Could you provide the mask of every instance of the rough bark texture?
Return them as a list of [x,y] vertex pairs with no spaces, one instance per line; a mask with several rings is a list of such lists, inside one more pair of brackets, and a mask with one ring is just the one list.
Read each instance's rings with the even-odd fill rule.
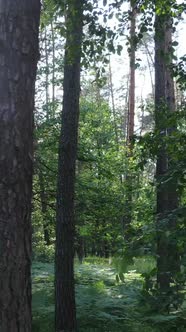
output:
[[13,0],[0,0],[0,332],[31,332],[31,281],[30,277],[31,259],[31,223],[30,219],[31,211],[32,179],[33,141],[33,121],[34,99],[34,88],[38,55],[38,31],[39,25],[40,3],[38,0]]
[[55,284],[56,300],[56,332],[70,332],[77,331],[75,301],[74,278],[74,273],[73,269],[75,224],[74,217],[74,193],[75,171],[77,148],[78,125],[79,117],[80,76],[81,42],[82,37],[83,13],[83,0],[68,0],[68,4],[66,24],[67,28],[66,50],[65,55],[64,78],[64,87],[62,122],[62,127],[59,150],[59,169],[57,195],[57,209],[56,232],[56,280]]
[[[179,269],[179,256],[177,250],[177,245],[171,240],[171,236],[166,236],[166,231],[174,232],[176,229],[176,220],[172,213],[178,206],[178,198],[176,184],[169,183],[169,185],[162,184],[162,180],[169,170],[170,162],[168,152],[165,144],[162,143],[158,151],[156,173],[158,183],[157,184],[157,253],[158,257],[157,262],[157,280],[160,291],[166,292],[169,290],[171,281],[173,281],[174,272]],[[174,84],[169,67],[170,63],[167,56],[169,54],[172,41],[172,29],[171,20],[167,17],[159,15],[161,16],[156,16],[155,29],[156,27],[155,42],[155,107],[156,111],[155,113],[156,129],[162,137],[162,139],[166,136],[171,134],[177,128],[168,128],[166,121],[168,113],[175,111],[175,103]]]

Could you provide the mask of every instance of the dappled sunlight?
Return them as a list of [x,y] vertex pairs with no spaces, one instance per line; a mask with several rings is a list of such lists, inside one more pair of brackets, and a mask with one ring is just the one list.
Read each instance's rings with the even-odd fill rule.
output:
[[[140,294],[143,284],[143,280],[140,274],[135,270],[131,270],[124,275],[124,282],[117,283],[116,278],[116,271],[114,266],[103,263],[96,264],[96,257],[93,264],[85,260],[84,264],[78,264],[76,261],[75,268],[76,298],[77,310],[77,315],[80,331],[115,332],[130,332],[134,332],[143,328],[143,331],[152,332],[157,331],[152,326],[150,318],[149,319],[150,323],[144,321],[143,315],[138,311]],[[47,264],[38,262],[33,264],[33,332],[54,332],[54,269],[53,264]],[[148,264],[148,258],[146,264]]]

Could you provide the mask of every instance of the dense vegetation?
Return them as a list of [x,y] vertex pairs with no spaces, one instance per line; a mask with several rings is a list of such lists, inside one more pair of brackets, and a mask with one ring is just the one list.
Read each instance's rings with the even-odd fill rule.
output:
[[[184,21],[186,9],[185,1],[126,1],[42,0],[39,36],[40,47],[35,94],[35,107],[33,111],[34,75],[30,77],[30,61],[35,70],[38,57],[36,34],[33,35],[29,49],[34,45],[32,59],[26,49],[24,36],[19,35],[19,24],[15,39],[17,44],[10,43],[11,57],[5,66],[13,71],[11,87],[7,82],[8,93],[13,95],[9,121],[4,120],[4,95],[0,96],[0,120],[7,122],[2,127],[2,159],[8,162],[2,168],[2,210],[0,206],[0,231],[2,247],[2,262],[0,266],[0,282],[4,291],[0,292],[0,331],[5,332],[69,332],[125,332],[143,331],[148,332],[186,332],[186,306],[185,291],[186,269],[185,227],[186,217],[186,122],[185,118],[186,56],[178,46],[179,33]],[[16,48],[19,44],[24,46],[17,59],[21,73],[26,69],[23,80],[19,80],[20,74],[11,66]],[[31,221],[33,230],[32,239],[32,328],[31,321],[30,270],[31,266]],[[28,119],[34,118],[34,133],[23,112],[29,100]],[[31,23],[30,10],[25,4],[20,8]],[[33,21],[33,25],[39,24],[39,1],[36,0],[37,22]],[[20,89],[26,91],[28,85],[33,87],[20,98]],[[33,174],[33,193],[31,206],[31,180]],[[6,291],[12,305],[7,308]],[[17,116],[13,116],[18,100],[19,104]],[[25,277],[19,283],[17,278],[19,273]],[[27,313],[20,318],[25,304]],[[15,140],[9,140],[13,130]],[[4,6],[5,14],[11,8]],[[3,71],[5,80],[9,72]],[[29,154],[25,152],[25,146],[29,147]],[[5,218],[9,224],[5,228]],[[29,32],[30,22],[25,33]],[[11,30],[7,22],[7,31]],[[19,292],[15,288],[23,289]]]
[[[120,332],[129,331],[133,332],[138,331],[152,332],[165,331],[185,331],[185,323],[181,313],[175,311],[169,315],[151,311],[151,302],[147,300],[144,290],[144,279],[141,275],[149,272],[156,264],[151,257],[139,258],[135,259],[134,265],[128,267],[128,273],[126,273],[123,281],[116,282],[116,264],[110,265],[107,260],[98,258],[88,257],[81,266],[77,261],[75,263],[76,296],[78,325],[80,331],[87,331]],[[33,332],[47,332],[54,331],[54,294],[53,290],[54,276],[53,264],[49,263],[33,263]]]
[[[82,42],[82,68],[79,129],[76,168],[75,199],[75,251],[81,265],[75,263],[75,283],[78,324],[80,331],[163,331],[184,331],[185,327],[184,315],[185,247],[185,189],[185,131],[184,56],[176,64],[174,49],[177,45],[171,35],[179,22],[178,18],[184,9],[184,5],[158,3],[155,9],[152,3],[131,2],[130,12],[122,3],[105,3],[96,3],[88,5],[84,19],[85,28]],[[54,53],[54,42],[56,50],[64,44],[64,33],[61,26],[59,7],[50,1],[46,1],[41,32],[45,31],[42,66],[38,73],[39,92],[46,96],[38,106],[36,116],[37,121],[36,138],[37,142],[36,159],[37,164],[34,183],[34,209],[33,213],[34,233],[34,261],[46,262],[46,265],[34,264],[33,293],[34,329],[46,330],[50,320],[51,326],[49,330],[53,329],[54,300],[53,289],[53,268],[55,235],[54,227],[57,172],[58,140],[60,133],[59,119],[60,103],[58,96],[62,91],[58,80],[59,72],[64,66],[63,57],[58,51]],[[119,87],[115,89],[114,68],[127,47],[130,65]],[[146,76],[150,71],[151,93],[139,98],[135,85],[137,70],[142,70]],[[155,58],[155,68],[156,80],[153,79],[154,70],[153,51],[153,17],[156,13],[155,32],[156,53]],[[164,92],[163,74],[170,87]],[[174,100],[173,76],[175,77],[176,95]],[[45,283],[50,286],[46,294]],[[46,326],[42,327],[42,320],[46,321]],[[111,52],[119,54],[114,58]],[[138,120],[135,114],[138,106]],[[164,135],[164,130],[168,131],[168,135]],[[142,62],[147,63],[142,69]],[[104,24],[100,17],[104,17]]]

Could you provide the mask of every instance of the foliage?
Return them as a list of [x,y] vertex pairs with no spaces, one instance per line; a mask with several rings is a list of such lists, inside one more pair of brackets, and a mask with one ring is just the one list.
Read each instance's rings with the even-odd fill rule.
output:
[[[152,265],[152,259],[147,257],[135,262],[132,270],[125,274],[125,283],[116,284],[115,279],[116,270],[103,261],[98,264],[93,264],[86,261],[84,265],[75,264],[77,311],[79,330],[81,331],[114,332],[125,331],[134,332],[143,330],[147,332],[170,331],[184,331],[184,326],[185,322],[184,317],[180,312],[175,312],[170,315],[158,315],[149,311],[149,303],[141,292],[143,284],[143,280],[135,270],[135,268],[148,271]],[[54,320],[53,272],[53,264],[34,263],[33,268],[33,332],[53,332]],[[98,258],[94,258],[95,262]]]
[[[171,114],[163,105],[159,117],[159,129],[155,128],[154,103],[151,95],[141,101],[140,112],[140,135],[133,138],[133,156],[129,155],[125,137],[124,122],[127,122],[127,116],[121,106],[110,104],[111,89],[109,81],[108,58],[109,53],[121,53],[124,46],[123,37],[127,32],[132,13],[126,9],[124,1],[114,1],[86,1],[84,9],[84,26],[82,66],[83,70],[81,92],[79,139],[76,173],[76,198],[75,202],[76,214],[76,249],[78,256],[86,256],[83,266],[76,263],[76,280],[78,319],[81,331],[101,331],[105,332],[134,331],[184,331],[185,325],[183,314],[185,310],[184,293],[184,284],[186,276],[185,263],[185,211],[186,197],[185,184],[186,180],[185,89],[185,55],[170,67],[177,82],[180,97],[177,101],[177,112]],[[35,123],[35,165],[33,200],[33,259],[45,262],[54,262],[56,186],[59,130],[63,76],[63,55],[65,31],[64,24],[65,2],[56,0],[44,0],[41,23],[41,59],[38,72]],[[33,331],[53,331],[54,304],[53,285],[54,278],[52,264],[34,264],[33,277],[33,301],[34,311]],[[160,15],[164,19],[168,17],[173,20],[175,30],[185,8],[184,3],[179,4],[175,1],[160,1],[155,1],[135,1],[140,14],[137,24],[136,35],[134,39],[136,50],[140,48],[145,38],[153,39],[154,23],[154,15]],[[163,233],[170,242],[174,243],[176,239],[181,260],[181,269],[175,276],[171,288],[171,294],[163,298],[156,288],[157,230]],[[156,213],[156,189],[159,184],[171,191],[176,185],[180,203],[179,208],[162,218],[159,230],[155,227]],[[155,178],[155,165],[158,152],[161,147],[166,147],[169,157],[170,167],[164,176]],[[124,241],[124,221],[129,211],[132,216],[130,231],[130,240],[128,244]],[[170,232],[167,226],[172,217],[177,219],[177,226],[175,232]],[[173,41],[169,58],[169,63],[174,57],[177,42]],[[126,199],[129,190],[131,195],[133,204],[129,206]],[[165,136],[160,128],[174,128]],[[169,314],[161,311],[166,307],[168,302],[171,309]],[[128,186],[127,177],[133,177],[133,187]],[[107,259],[109,255],[114,264],[109,267]],[[127,82],[120,92],[128,89]],[[131,41],[127,36],[127,48]],[[114,99],[119,93],[114,91]]]

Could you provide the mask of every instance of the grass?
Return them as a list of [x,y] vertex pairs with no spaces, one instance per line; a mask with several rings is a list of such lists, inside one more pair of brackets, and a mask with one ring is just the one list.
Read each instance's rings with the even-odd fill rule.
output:
[[[152,260],[138,260],[134,262],[134,265],[129,267],[129,271],[125,275],[124,282],[116,283],[116,270],[113,266],[108,264],[108,261],[94,258],[88,258],[82,265],[75,263],[76,294],[77,314],[79,332],[156,332],[160,331],[175,332],[181,332],[186,330],[181,328],[177,329],[174,315],[171,323],[174,328],[166,330],[165,326],[169,317],[154,315],[146,316],[139,304],[140,303],[141,291],[143,283],[140,273],[146,272],[153,264]],[[33,332],[54,332],[54,269],[53,264],[46,263],[34,262],[32,275],[33,281]]]

